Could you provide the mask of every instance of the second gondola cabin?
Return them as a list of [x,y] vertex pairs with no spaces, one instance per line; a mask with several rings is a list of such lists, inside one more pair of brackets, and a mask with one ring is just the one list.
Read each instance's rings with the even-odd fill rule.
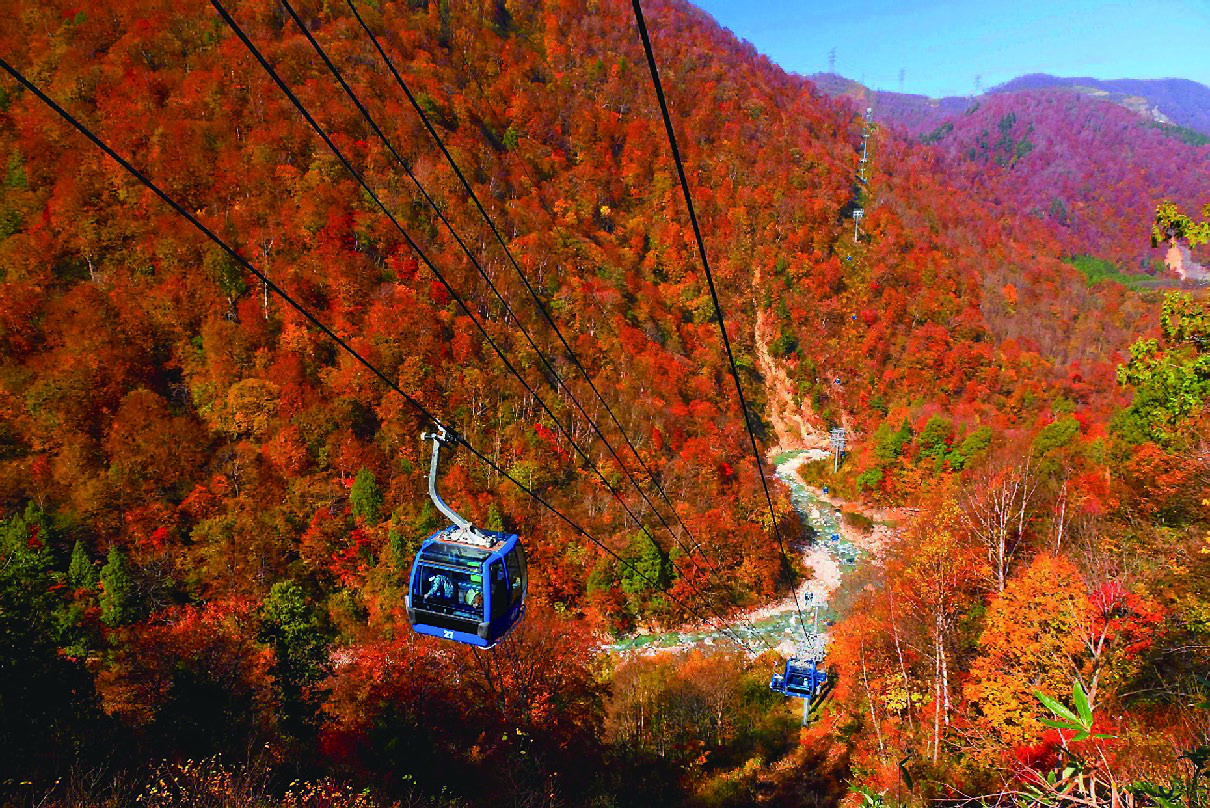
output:
[[800,659],[796,658],[787,661],[784,673],[773,674],[769,685],[771,689],[785,695],[809,699],[814,697],[827,680],[827,675],[814,659]]

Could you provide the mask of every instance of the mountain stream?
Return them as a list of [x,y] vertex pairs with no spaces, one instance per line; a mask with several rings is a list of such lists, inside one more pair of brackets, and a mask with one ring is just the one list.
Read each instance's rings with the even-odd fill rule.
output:
[[[793,505],[802,518],[802,535],[786,537],[789,552],[797,553],[814,574],[797,588],[797,603],[810,631],[818,609],[818,630],[826,636],[826,628],[835,617],[827,601],[840,585],[842,578],[860,562],[864,551],[848,538],[840,516],[840,509],[824,498],[824,492],[805,486],[798,473],[801,464],[831,456],[821,449],[782,453],[775,460],[775,477],[789,488]],[[799,609],[794,596],[787,596],[779,601],[732,615],[723,625],[716,619],[705,625],[658,633],[639,630],[605,646],[610,652],[655,654],[684,650],[698,646],[725,646],[734,642],[732,634],[758,653],[774,648],[787,657],[793,656],[803,635],[799,628]]]

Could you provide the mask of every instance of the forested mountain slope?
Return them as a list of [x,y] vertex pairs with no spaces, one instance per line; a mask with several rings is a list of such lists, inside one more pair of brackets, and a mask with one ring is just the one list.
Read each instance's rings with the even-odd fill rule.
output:
[[[597,399],[550,329],[348,5],[305,3],[294,8],[386,133],[390,148],[350,103],[283,4],[253,0],[228,9],[370,187],[362,189],[209,4],[141,0],[110,4],[20,3],[0,24],[0,53],[421,404],[456,427],[468,442],[582,528],[582,533],[465,451],[442,472],[445,498],[478,524],[521,532],[531,557],[531,610],[516,638],[491,657],[414,638],[402,610],[407,566],[420,539],[442,524],[426,498],[427,453],[417,412],[11,79],[0,81],[0,142],[6,162],[0,209],[0,496],[6,511],[0,617],[6,635],[2,778],[51,783],[77,760],[105,771],[141,771],[148,762],[268,748],[273,770],[374,785],[395,798],[453,793],[470,801],[624,793],[645,781],[674,795],[706,742],[682,739],[674,754],[633,760],[601,738],[611,674],[593,651],[606,632],[692,620],[771,597],[791,576],[776,544],[631,12],[625,4],[462,2],[355,4],[493,218],[508,248],[605,401]],[[1059,257],[1070,247],[1041,219],[1009,220],[941,166],[938,152],[883,128],[874,133],[868,187],[853,185],[862,123],[850,108],[777,69],[682,2],[651,2],[648,20],[738,366],[758,424],[770,421],[755,339],[791,374],[805,419],[854,431],[850,485],[890,502],[927,498],[934,475],[964,468],[989,448],[1070,415],[1081,439],[1097,437],[1120,396],[1111,371],[1157,306],[1115,285],[1093,287]],[[645,477],[604,408],[608,404],[672,505],[628,486],[627,473]],[[414,189],[394,147],[468,246],[465,252]],[[746,760],[715,723],[719,766]],[[761,677],[734,660],[717,663],[749,691]],[[618,450],[619,461],[597,439],[573,395]],[[793,531],[795,516],[779,496],[775,521]],[[855,198],[867,211],[857,240],[849,217]],[[400,226],[381,214],[369,190],[380,196]],[[495,298],[478,264],[512,307]]]
[[1189,209],[1196,209],[1210,173],[1210,144],[1187,144],[1114,104],[1054,89],[984,95],[961,115],[950,118],[922,136],[922,140],[937,144],[980,195],[1016,216],[1030,216],[1049,221],[1068,254],[1086,253],[1112,261],[1127,271],[1155,270],[1163,254],[1147,247],[1149,224],[1156,205],[1168,198]]

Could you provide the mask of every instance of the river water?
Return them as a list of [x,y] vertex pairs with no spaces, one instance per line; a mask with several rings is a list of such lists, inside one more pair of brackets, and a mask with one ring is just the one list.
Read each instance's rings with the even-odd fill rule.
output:
[[[822,492],[807,487],[797,474],[801,463],[818,457],[819,453],[789,452],[776,457],[775,477],[788,487],[793,505],[802,518],[802,535],[787,537],[787,552],[796,553],[816,572],[815,577],[799,586],[798,602],[810,632],[817,608],[819,631],[826,636],[826,628],[836,616],[828,607],[828,597],[835,590],[843,576],[860,562],[862,551],[844,536],[839,511],[821,496]],[[661,633],[634,633],[604,647],[608,651],[624,653],[658,653],[688,649],[696,646],[723,647],[736,644],[732,634],[741,639],[749,653],[776,649],[786,656],[793,656],[799,640],[803,638],[794,597],[788,596],[780,601],[732,617],[726,623]]]

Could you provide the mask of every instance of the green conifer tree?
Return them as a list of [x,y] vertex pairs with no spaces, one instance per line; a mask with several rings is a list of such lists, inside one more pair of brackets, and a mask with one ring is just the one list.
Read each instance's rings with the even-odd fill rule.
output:
[[100,599],[101,619],[107,626],[114,627],[131,622],[135,619],[135,607],[134,582],[124,555],[116,546],[111,546],[106,563],[101,570],[100,577],[102,588]]
[[350,497],[354,516],[368,522],[380,522],[383,504],[384,500],[373,473],[368,469],[363,467],[357,474],[353,484]]
[[671,565],[666,555],[653,539],[645,528],[634,536],[624,558],[628,563],[620,569],[622,590],[631,595],[659,590],[665,588],[671,580]]
[[75,589],[88,589],[96,586],[98,579],[98,573],[82,542],[77,540],[73,548],[68,571],[68,581]]
[[319,684],[329,671],[329,647],[328,636],[315,609],[300,586],[292,581],[280,581],[272,587],[261,608],[260,638],[273,648],[275,656],[273,675],[278,691],[282,728],[296,737],[309,737],[315,730],[317,713],[323,696]]
[[495,504],[491,503],[489,506],[484,525],[487,530],[499,532],[503,532],[505,529],[503,518],[499,510]]

